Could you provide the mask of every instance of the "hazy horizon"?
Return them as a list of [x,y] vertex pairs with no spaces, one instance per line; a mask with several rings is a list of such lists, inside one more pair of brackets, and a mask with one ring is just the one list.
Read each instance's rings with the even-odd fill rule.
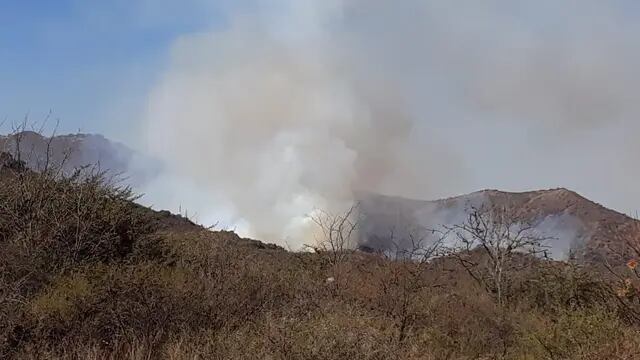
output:
[[61,119],[61,132],[100,133],[161,161],[164,171],[145,188],[148,201],[174,210],[179,206],[200,214],[204,222],[219,218],[265,238],[298,236],[309,212],[316,208],[339,209],[352,201],[354,189],[421,199],[435,199],[486,189],[518,191],[566,187],[617,211],[634,215],[640,205],[640,188],[635,183],[640,174],[633,164],[638,150],[640,104],[634,94],[640,75],[637,64],[640,59],[640,4],[633,1],[469,1],[386,1],[382,0],[276,1],[135,1],[86,2],[66,0],[58,2],[19,1],[0,3],[0,18],[10,31],[0,36],[0,84],[0,117],[6,120],[3,131],[26,115],[38,122],[51,110],[53,119]]

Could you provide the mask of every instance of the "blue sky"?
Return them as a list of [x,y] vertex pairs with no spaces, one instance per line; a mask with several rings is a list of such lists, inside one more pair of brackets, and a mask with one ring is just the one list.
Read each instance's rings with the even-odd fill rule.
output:
[[223,26],[225,2],[193,0],[184,1],[144,0],[0,0],[0,71],[0,117],[8,122],[19,121],[28,113],[33,121],[41,120],[50,109],[61,122],[63,131],[76,131],[101,132],[114,137],[126,136],[118,128],[132,121],[147,91],[163,68],[167,52],[173,40],[182,34],[204,31],[214,26]]
[[[385,155],[376,146],[357,148],[394,128],[394,116],[387,116],[371,137],[360,136],[375,127],[367,126],[369,111],[399,109],[410,125],[398,142],[409,148],[396,169],[386,169],[382,192],[429,199],[487,188],[521,190],[567,186],[616,209],[633,213],[640,202],[640,168],[628,165],[637,163],[640,105],[636,91],[640,80],[640,1],[634,0],[401,0],[0,0],[0,120],[19,121],[28,113],[32,121],[42,120],[50,109],[61,122],[61,132],[83,131],[102,134],[134,146],[145,142],[157,147],[155,155],[177,166],[176,172],[197,180],[211,190],[219,190],[227,180],[233,180],[221,192],[245,194],[250,207],[255,209],[254,179],[262,179],[278,188],[271,193],[291,195],[279,187],[292,179],[286,171],[278,179],[270,169],[282,139],[299,133],[301,163],[312,164],[300,169],[301,179],[317,179],[318,155],[335,150],[334,143],[345,144],[345,151],[361,150],[354,159],[378,159],[368,152]],[[238,170],[265,169],[263,174],[229,176],[225,167],[235,155],[268,157],[269,166],[260,167],[260,158],[237,159]],[[270,136],[260,136],[249,142],[235,141],[268,128]],[[353,183],[351,164],[346,164],[342,186]],[[321,191],[293,178],[293,184],[312,193]],[[323,173],[335,175],[335,164],[330,157]],[[304,157],[304,146],[314,142],[319,147]],[[313,112],[321,108],[335,110],[330,116]],[[213,165],[203,172],[202,158],[199,153]],[[194,157],[193,168],[185,168],[184,159]],[[275,203],[264,201],[263,209],[272,209]],[[392,96],[380,96],[378,89],[390,91]],[[381,107],[368,97],[389,103]],[[365,124],[363,129],[349,127],[354,124]],[[244,199],[227,199],[237,205]]]
[[[100,132],[115,138],[127,137],[126,133],[117,130],[137,120],[144,100],[167,64],[168,52],[174,40],[182,35],[208,31],[212,28],[225,26],[228,14],[259,9],[260,1],[197,0],[0,0],[0,118],[7,122],[20,121],[27,113],[34,122],[40,120],[51,110],[55,118],[60,118],[63,131],[77,131]],[[505,6],[515,13],[523,12],[528,15],[518,17],[526,19],[534,26],[545,27],[552,37],[555,21],[564,26],[567,13],[558,12],[552,1],[534,5],[526,2],[515,6]],[[613,1],[611,7],[635,21],[640,3],[635,1]],[[272,5],[279,1],[266,1]]]

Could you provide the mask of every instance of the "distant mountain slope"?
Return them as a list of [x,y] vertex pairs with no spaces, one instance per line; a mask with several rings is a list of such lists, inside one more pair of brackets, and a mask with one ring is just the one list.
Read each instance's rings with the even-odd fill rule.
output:
[[[550,245],[552,257],[565,260],[569,255],[586,262],[601,262],[605,260],[616,262],[625,260],[627,241],[640,242],[640,222],[589,200],[570,190],[561,188],[555,189],[514,193],[495,190],[485,190],[441,200],[427,201],[365,193],[356,194],[362,218],[360,229],[359,246],[383,251],[393,247],[408,248],[411,236],[428,238],[433,236],[428,229],[441,229],[443,225],[459,224],[464,222],[469,207],[487,204],[506,206],[522,221],[533,222],[547,235],[555,238]],[[61,135],[48,138],[29,130],[8,136],[0,136],[0,153],[4,151],[15,155],[19,144],[22,159],[30,169],[40,169],[46,165],[49,152],[49,163],[54,166],[64,164],[64,171],[88,165],[96,165],[113,175],[124,174],[129,184],[139,185],[156,175],[161,167],[151,159],[143,158],[127,146],[110,140],[100,135],[84,134]]]
[[372,248],[385,248],[389,246],[387,239],[391,229],[395,229],[395,239],[407,238],[407,231],[420,231],[420,229],[438,229],[444,225],[459,224],[464,222],[470,207],[478,207],[482,205],[506,206],[518,221],[535,223],[538,230],[555,239],[550,242],[552,255],[556,258],[567,258],[570,252],[573,257],[586,262],[623,261],[627,251],[626,242],[635,240],[640,234],[640,222],[589,200],[570,190],[562,188],[558,189],[513,193],[494,190],[487,190],[436,201],[424,201],[371,194],[359,194],[360,206],[363,217],[360,243]]
[[63,163],[66,168],[70,168],[96,164],[116,172],[126,171],[133,156],[133,151],[124,145],[108,140],[101,135],[84,134],[61,135],[50,138],[31,131],[26,131],[6,136],[0,136],[0,149],[11,153],[15,156],[19,146],[21,160],[25,161],[30,168],[36,169],[46,166],[48,151],[50,165],[57,165]]
[[[18,147],[20,153],[19,157],[30,168],[34,170],[41,170],[47,166],[63,166],[64,171],[70,171],[80,167],[94,165],[112,175],[123,175],[127,177],[130,183],[139,184],[143,182],[157,171],[158,166],[150,159],[141,159],[139,154],[125,145],[108,139],[101,135],[95,134],[72,134],[47,137],[32,131],[24,131],[15,134],[0,136],[0,152],[4,151],[17,157]],[[145,166],[131,166],[135,162],[140,163],[144,162]]]

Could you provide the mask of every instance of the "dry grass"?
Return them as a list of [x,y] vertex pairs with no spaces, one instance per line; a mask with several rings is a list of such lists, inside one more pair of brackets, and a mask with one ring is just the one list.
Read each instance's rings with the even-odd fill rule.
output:
[[109,184],[99,174],[64,177],[31,173],[21,169],[0,178],[0,358],[17,359],[473,359],[628,359],[640,358],[639,324],[627,315],[638,304],[632,299],[621,300],[608,285],[583,269],[556,263],[532,260],[519,272],[510,275],[502,306],[453,259],[423,262],[387,259],[379,255],[345,251],[337,263],[330,254],[292,253],[239,238],[234,233],[208,231],[172,218],[169,223],[182,226],[162,226],[162,216],[131,204],[132,192]]

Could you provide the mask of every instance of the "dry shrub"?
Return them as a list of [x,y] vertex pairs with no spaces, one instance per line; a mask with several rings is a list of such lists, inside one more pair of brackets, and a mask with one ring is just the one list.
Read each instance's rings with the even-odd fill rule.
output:
[[[71,175],[64,175],[51,169],[38,173],[26,169],[22,163],[5,154],[0,169],[0,291],[0,357],[30,337],[30,328],[26,325],[31,305],[43,311],[67,311],[71,304],[60,294],[90,291],[77,282],[83,277],[66,277],[63,283],[53,284],[60,275],[73,272],[77,267],[94,263],[109,263],[122,261],[131,253],[133,244],[151,231],[144,211],[130,204],[135,197],[129,188],[117,186],[106,178],[104,173],[87,168],[78,170]],[[49,285],[48,297],[40,297],[40,302],[32,303],[33,298]]]
[[632,319],[636,298],[620,298],[609,283],[586,269],[516,255],[517,268],[509,266],[508,283],[503,287],[500,302],[468,273],[456,257],[418,260],[411,257],[394,258],[339,249],[340,253],[291,253],[223,231],[209,231],[161,213],[154,213],[130,202],[136,198],[129,189],[112,185],[100,173],[79,173],[72,176],[29,172],[14,162],[10,169],[0,170],[0,294],[0,358],[31,359],[301,359],[631,359],[639,357],[638,326]]
[[11,255],[2,257],[0,266],[16,279],[27,274],[61,272],[83,263],[116,261],[129,254],[135,241],[150,230],[141,211],[129,203],[136,198],[128,187],[121,187],[109,182],[103,173],[84,168],[69,176],[57,176],[51,173],[35,173],[28,171],[20,171],[3,178],[0,190],[0,246],[3,253]]
[[579,310],[557,315],[552,319],[539,317],[537,324],[531,323],[533,330],[529,335],[531,341],[529,344],[531,353],[537,354],[539,358],[562,359],[632,359],[640,355],[640,342],[638,338],[638,332],[626,327],[615,314],[602,311]]

